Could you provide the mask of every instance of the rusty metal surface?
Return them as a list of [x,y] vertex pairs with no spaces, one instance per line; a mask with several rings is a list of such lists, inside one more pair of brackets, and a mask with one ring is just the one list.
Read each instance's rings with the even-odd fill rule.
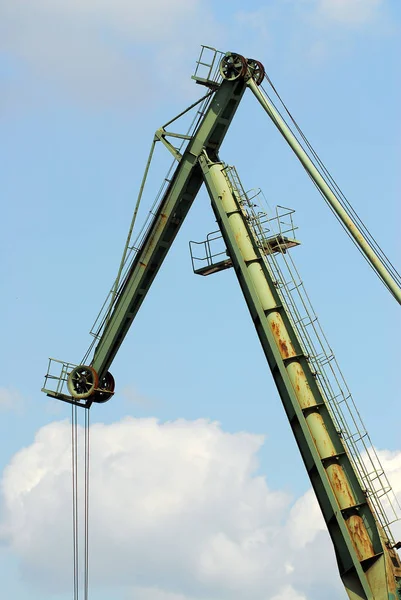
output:
[[374,551],[372,543],[370,539],[362,518],[358,515],[353,515],[348,518],[346,522],[352,538],[355,550],[360,561],[368,559],[374,555]]
[[276,312],[273,312],[268,315],[267,320],[270,327],[279,350],[281,355],[284,359],[296,356],[296,352],[294,348],[280,313]]
[[[288,329],[281,314],[282,307],[277,304],[260,262],[253,243],[249,236],[244,220],[244,216],[238,208],[236,201],[228,186],[221,175],[221,165],[217,164],[209,168],[213,173],[214,183],[219,191],[219,196],[227,216],[235,241],[246,264],[247,270],[261,304],[266,315],[266,321],[271,332],[280,355],[283,361],[300,408],[304,411],[305,420],[318,453],[321,459],[325,459],[337,456],[334,442],[331,438],[323,417],[320,413],[318,403],[309,383],[308,378],[303,365],[298,357]],[[341,464],[329,461],[325,467],[327,478],[337,502],[339,510],[351,509],[345,516],[345,522],[358,559],[362,561],[374,556],[373,545],[363,519],[355,512],[351,512],[357,503],[353,494],[351,485]]]

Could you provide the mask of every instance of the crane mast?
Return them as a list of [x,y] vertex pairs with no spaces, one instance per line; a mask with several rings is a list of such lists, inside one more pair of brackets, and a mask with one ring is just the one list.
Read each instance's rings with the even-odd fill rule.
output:
[[[304,154],[259,88],[265,72],[260,62],[230,53],[223,55],[216,52],[207,77],[193,77],[211,90],[209,104],[182,155],[165,140],[169,133],[159,129],[157,135],[172,152],[178,163],[147,232],[120,284],[102,324],[90,364],[74,365],[57,361],[62,366],[60,375],[47,374],[43,391],[53,397],[88,409],[93,402],[104,402],[113,395],[114,383],[109,368],[184,220],[201,186],[205,182],[217,222],[225,243],[228,257],[223,268],[233,266],[255,327],[334,546],[340,575],[350,600],[401,600],[401,563],[394,544],[382,527],[335,423],[328,403],[285,304],[282,300],[266,263],[265,253],[273,250],[268,240],[261,244],[244,205],[239,180],[219,158],[219,149],[247,87],[251,89],[330,202],[336,204],[331,190],[326,190]],[[400,289],[365,242],[361,233],[351,226],[352,234],[394,296],[401,298]],[[220,81],[210,75],[219,57]],[[281,239],[277,246],[285,251],[285,240]],[[49,389],[53,379],[57,381],[55,389]]]

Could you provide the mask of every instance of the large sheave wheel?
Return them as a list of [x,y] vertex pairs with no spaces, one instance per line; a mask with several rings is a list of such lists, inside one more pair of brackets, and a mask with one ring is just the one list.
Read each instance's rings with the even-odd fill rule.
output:
[[72,370],[68,376],[67,385],[69,391],[72,397],[76,399],[85,399],[90,397],[98,386],[98,376],[96,372],[91,366],[79,365]]
[[101,403],[105,402],[111,398],[114,393],[115,386],[115,382],[113,377],[110,372],[106,372],[106,374],[100,379],[99,384],[99,389],[95,393],[93,399],[94,402]]
[[223,78],[231,81],[244,77],[247,71],[247,62],[243,56],[235,53],[227,53],[222,59],[220,65],[220,72]]
[[254,59],[247,59],[247,61],[248,67],[251,73],[251,75],[255,82],[258,86],[261,84],[263,80],[265,75],[265,71],[263,66],[262,63]]

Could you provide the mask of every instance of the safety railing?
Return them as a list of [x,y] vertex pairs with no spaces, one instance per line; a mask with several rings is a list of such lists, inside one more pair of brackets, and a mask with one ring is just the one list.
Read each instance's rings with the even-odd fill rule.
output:
[[221,60],[224,56],[223,52],[217,50],[213,47],[202,45],[200,55],[196,63],[195,73],[191,76],[196,82],[213,88],[218,86],[222,79],[219,68]]
[[70,395],[67,386],[68,374],[78,365],[52,358],[49,358],[48,367],[42,391],[52,396],[57,397],[61,395]]
[[389,525],[400,519],[401,509],[366,429],[332,350],[322,329],[298,271],[287,246],[273,252],[266,245],[266,239],[293,236],[296,228],[293,221],[293,210],[278,206],[274,217],[269,217],[263,202],[263,195],[245,192],[234,168],[230,167],[225,171],[232,190],[237,197],[264,258],[267,267],[291,322],[303,351],[307,358],[320,390],[334,421],[337,431],[341,438],[363,488],[390,542],[395,543]]
[[208,234],[205,241],[200,242],[190,241],[189,244],[192,266],[194,273],[201,275],[207,275],[228,268],[232,266],[232,262],[228,255],[226,247],[220,231],[218,230]]

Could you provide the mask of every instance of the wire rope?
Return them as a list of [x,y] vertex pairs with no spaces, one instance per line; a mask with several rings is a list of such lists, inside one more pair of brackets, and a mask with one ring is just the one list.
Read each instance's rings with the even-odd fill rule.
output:
[[[82,534],[79,520],[80,508],[79,485],[80,481],[79,476],[79,431],[77,405],[73,404],[71,412],[71,451],[72,473],[72,529],[73,563],[73,600],[79,600],[80,594],[80,563],[80,537]],[[83,596],[84,600],[88,600],[89,596],[89,493],[90,471],[90,416],[89,409],[85,409],[84,432],[84,478],[83,489],[84,493],[83,508],[83,571],[82,575],[83,583]]]
[[349,208],[348,209],[350,217],[352,213],[353,220],[358,223],[359,226],[369,240],[371,246],[380,256],[388,269],[394,277],[396,279],[400,277],[394,266],[386,255],[354,209],[324,164],[289,111],[270,80],[269,79],[271,85],[284,108],[305,143],[318,164],[322,171],[327,176],[326,182],[330,187],[333,192],[337,192],[343,202],[341,206]]
[[[307,151],[301,141],[268,94],[266,90],[262,87],[264,92],[298,141],[304,149],[311,159],[314,165],[320,173],[328,186],[337,197],[341,205],[347,213],[349,217],[359,228],[363,233],[369,245],[395,280],[401,287],[401,276],[396,269],[369,230],[350,203],[312,146],[288,109],[270,78],[266,74],[266,78],[274,93],[290,119],[299,135],[306,146]],[[382,278],[373,267],[338,216],[317,185],[315,184],[324,199],[348,235],[372,268],[383,282],[385,283]]]
[[88,600],[89,594],[89,496],[90,454],[90,413],[89,409],[85,409],[84,445],[84,474],[85,478],[84,483],[84,600]]
[[79,594],[79,549],[78,526],[78,457],[77,448],[78,444],[77,433],[77,409],[76,405],[72,405],[71,422],[71,448],[72,470],[72,519],[73,555],[73,596],[74,600],[78,600]]
[[[150,219],[155,216],[156,211],[159,206],[166,184],[170,182],[170,177],[175,164],[177,163],[175,158],[169,167],[161,185],[151,206],[147,216],[132,245],[131,244],[132,227],[125,247],[128,247],[135,252],[134,257],[148,232],[151,224]],[[125,284],[128,271],[134,259],[130,259],[130,253],[127,253],[123,267],[127,267],[121,275],[121,282],[118,288],[113,295],[112,300],[93,335],[94,337],[80,364],[85,364],[97,342],[105,326],[120,295],[122,289]],[[188,110],[200,104],[199,108],[196,112],[187,130],[185,136],[192,136],[198,127],[207,107],[211,100],[213,93],[210,92],[187,109]],[[183,139],[177,149],[180,153],[183,147],[188,141],[188,139]],[[164,127],[173,122],[188,111],[185,111],[167,123]],[[107,304],[107,297],[95,322],[96,323],[101,316],[102,310]],[[135,212],[139,207],[135,206]]]

